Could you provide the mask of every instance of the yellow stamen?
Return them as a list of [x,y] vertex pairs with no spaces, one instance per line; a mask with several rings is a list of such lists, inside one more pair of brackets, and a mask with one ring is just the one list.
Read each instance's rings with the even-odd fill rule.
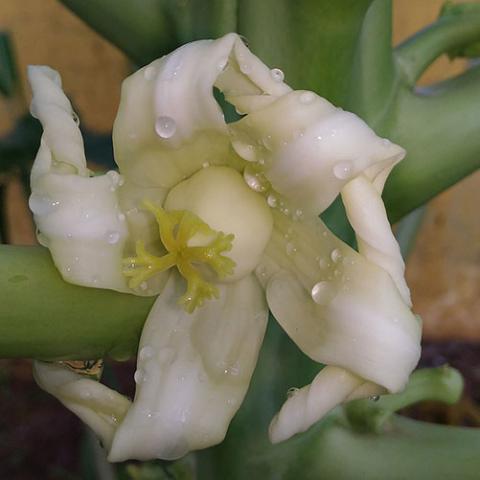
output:
[[[221,253],[232,250],[233,233],[227,235],[222,232],[217,232],[212,229],[196,215],[187,210],[168,211],[145,200],[143,206],[154,215],[158,223],[160,238],[168,253],[160,257],[151,254],[146,251],[144,243],[139,240],[136,244],[136,256],[125,258],[123,262],[125,267],[123,271],[124,275],[130,278],[129,287],[133,289],[138,288],[144,282],[156,274],[175,266],[187,282],[187,290],[179,301],[189,313],[203,304],[205,300],[214,297],[218,297],[218,288],[205,280],[195,265],[200,264],[205,264],[221,279],[233,273],[235,262]],[[188,241],[197,234],[215,237],[207,246],[188,247]]]

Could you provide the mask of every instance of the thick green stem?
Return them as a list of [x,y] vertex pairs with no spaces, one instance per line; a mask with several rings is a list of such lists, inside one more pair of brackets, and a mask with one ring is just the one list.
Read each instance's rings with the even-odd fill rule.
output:
[[104,290],[79,287],[65,283],[55,268],[46,249],[39,247],[22,247],[0,246],[0,262],[1,270],[0,281],[1,303],[0,326],[0,358],[19,357],[49,359],[92,359],[109,355],[118,359],[127,358],[135,353],[138,343],[139,335],[154,298],[150,297],[141,297]]
[[395,54],[398,66],[403,75],[404,80],[412,87],[423,72],[437,57],[453,48],[461,46],[475,41],[480,39],[480,14],[476,13],[464,13],[466,14],[452,15],[443,17],[425,29],[419,32],[396,48]]
[[60,0],[64,4],[92,27],[125,52],[135,63],[142,65],[170,51],[177,46],[175,32],[166,12],[166,2],[159,0],[142,0],[141,7],[136,0]]
[[480,167],[480,141],[478,116],[480,109],[480,67],[475,67],[456,78],[415,94],[406,89],[400,90],[394,109],[390,114],[390,118],[383,127],[381,132],[407,149],[407,157],[394,169],[387,182],[384,194],[384,198],[391,222],[397,220]]
[[391,102],[394,98],[395,87],[397,83],[392,46],[392,25],[391,16],[392,6],[390,0],[377,0],[371,4],[365,16],[359,37],[354,59],[348,98],[346,108],[356,113],[372,126],[378,125],[388,110]]
[[458,371],[447,366],[432,368],[419,370],[413,373],[405,390],[397,394],[385,395],[380,397],[375,401],[368,399],[354,401],[349,403],[344,407],[347,420],[354,430],[365,432],[374,432],[379,433],[388,428],[387,421],[391,419],[393,413],[422,401],[427,400],[453,404],[459,400],[463,389],[463,379]]

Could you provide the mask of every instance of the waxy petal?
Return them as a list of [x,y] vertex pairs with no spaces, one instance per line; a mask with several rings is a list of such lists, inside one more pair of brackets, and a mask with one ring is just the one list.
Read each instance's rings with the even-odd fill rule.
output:
[[130,400],[98,382],[74,372],[65,367],[58,364],[35,361],[33,365],[34,378],[40,387],[54,396],[91,428],[100,438],[105,448],[109,449],[114,435],[119,424],[122,420],[131,404]]
[[254,276],[248,276],[234,284],[219,285],[220,299],[207,303],[189,315],[177,303],[185,288],[183,279],[175,272],[170,277],[164,290],[158,298],[146,322],[140,342],[136,373],[137,389],[133,405],[115,436],[109,456],[110,461],[121,461],[129,458],[144,459],[158,458],[169,459],[179,458],[189,451],[214,445],[222,441],[232,417],[240,406],[248,387],[265,331],[268,313],[262,290]]
[[69,101],[63,93],[58,73],[47,67],[29,67],[29,79],[33,89],[32,111],[44,128],[41,145],[33,166],[31,176],[32,195],[29,202],[39,233],[39,241],[49,248],[55,263],[65,280],[81,285],[122,290],[127,290],[125,281],[121,271],[121,257],[127,234],[125,219],[118,206],[116,190],[121,182],[121,177],[113,171],[101,177],[91,177],[86,165],[82,138]]
[[311,92],[303,91],[294,91],[279,98],[264,108],[250,112],[246,117],[230,126],[235,145],[241,144],[236,150],[242,155],[242,151],[249,152],[249,157],[243,155],[247,160],[258,161],[255,168],[267,178],[275,192],[283,197],[293,210],[300,209],[306,214],[313,216],[323,212],[333,201],[347,182],[362,173],[382,184],[394,165],[404,157],[405,153],[402,148],[376,135],[363,120],[351,113],[335,107],[326,100]]

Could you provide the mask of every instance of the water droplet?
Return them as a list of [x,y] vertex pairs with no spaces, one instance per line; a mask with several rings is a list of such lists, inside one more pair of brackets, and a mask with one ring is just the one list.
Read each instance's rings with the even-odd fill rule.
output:
[[141,369],[137,369],[134,374],[134,379],[135,383],[139,384],[144,382],[145,380],[145,372]]
[[247,75],[250,73],[251,73],[251,66],[245,63],[241,63],[243,64],[240,64],[240,68],[241,72]]
[[318,260],[319,267],[323,270],[327,269],[329,266],[328,262],[324,259],[322,258]]
[[342,254],[340,250],[338,249],[333,249],[331,253],[331,258],[334,263],[336,263],[342,258]]
[[284,73],[281,69],[277,68],[273,68],[270,72],[271,76],[275,82],[282,82],[284,79]]
[[264,278],[267,276],[267,269],[264,264],[260,264],[257,268],[255,272],[257,276],[263,279]]
[[123,222],[123,220],[124,222],[126,218],[124,214],[123,213],[119,213],[118,216],[118,220]]
[[303,211],[301,209],[297,209],[294,213],[294,217],[293,215],[294,220],[298,220],[302,218],[303,216]]
[[383,138],[382,141],[382,145],[385,147],[390,147],[392,143],[389,139],[385,138]]
[[122,176],[117,172],[113,170],[111,170],[106,173],[107,177],[109,177],[111,183],[111,187],[110,189],[111,191],[115,191],[117,187],[122,185],[124,184],[124,180]]
[[152,347],[147,345],[147,346],[142,347],[139,353],[139,359],[141,360],[145,360],[149,359],[153,357],[155,353],[155,349]]
[[34,193],[29,197],[29,206],[32,212],[36,215],[46,215],[52,213],[60,204],[60,202],[54,200],[50,197],[46,195],[42,195]]
[[144,79],[148,81],[153,79],[155,75],[155,68],[152,66],[147,66],[144,71]]
[[352,172],[352,166],[350,162],[346,161],[344,162],[340,162],[334,165],[333,169],[333,173],[336,178],[344,180],[350,177]]
[[170,117],[166,116],[161,116],[156,119],[155,125],[155,130],[158,135],[162,138],[166,139],[171,138],[175,134],[176,130],[176,123],[174,119]]
[[207,168],[211,165],[210,164],[209,162],[205,162],[203,163],[202,164],[202,168]]
[[296,253],[297,251],[296,247],[295,246],[293,243],[289,242],[286,246],[286,251],[287,255],[292,255]]
[[78,126],[80,125],[80,121],[79,117],[76,112],[72,111],[72,117],[76,125]]
[[175,357],[175,350],[172,348],[167,347],[161,349],[158,354],[158,360],[160,364],[171,364],[173,361]]
[[117,244],[120,238],[120,233],[117,231],[107,231],[106,233],[107,243],[111,245]]
[[278,202],[276,197],[273,194],[269,194],[267,198],[267,203],[271,208],[275,208],[276,207]]
[[370,400],[375,402],[379,401],[380,397],[379,395],[373,395],[369,397]]
[[91,279],[91,280],[93,284],[97,284],[99,282],[99,278],[98,275],[93,275]]
[[66,266],[65,270],[67,273],[71,272],[71,267],[70,266]]
[[287,390],[287,398],[289,398],[293,397],[298,394],[298,393],[300,389],[296,387],[292,387]]
[[307,91],[303,93],[302,93],[299,98],[300,103],[305,104],[310,104],[314,101],[316,96],[313,92]]
[[261,175],[257,172],[252,171],[247,167],[244,171],[244,179],[248,186],[253,190],[257,192],[264,192],[267,187],[264,180]]
[[256,162],[256,151],[253,145],[247,143],[239,140],[232,141],[232,146],[236,153],[245,160],[252,162]]
[[334,293],[334,289],[330,283],[326,281],[322,281],[315,284],[312,288],[311,292],[311,296],[314,302],[320,305],[324,305],[328,303],[333,297]]

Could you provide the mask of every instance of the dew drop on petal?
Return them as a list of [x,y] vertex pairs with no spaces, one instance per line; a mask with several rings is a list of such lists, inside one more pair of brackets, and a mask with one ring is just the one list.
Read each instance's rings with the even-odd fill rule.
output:
[[54,200],[50,197],[46,195],[42,195],[34,193],[29,197],[29,206],[32,212],[36,215],[46,215],[53,212],[60,204],[60,202]]
[[322,281],[315,284],[312,288],[311,292],[311,296],[313,301],[318,304],[323,305],[327,304],[332,298],[334,294],[334,289],[331,284],[327,281]]
[[175,134],[176,130],[176,123],[174,119],[170,117],[166,116],[161,116],[156,119],[155,125],[155,130],[158,135],[162,138],[166,139],[171,138]]
[[72,111],[72,117],[76,125],[79,126],[80,124],[80,120],[78,114],[76,112]]
[[145,291],[147,290],[148,286],[147,282],[143,281],[145,282],[141,282],[139,286],[140,290]]
[[236,153],[245,160],[251,162],[256,162],[256,151],[253,145],[247,143],[239,140],[232,141],[232,146]]
[[122,222],[125,221],[126,218],[124,214],[123,213],[119,213],[117,217],[118,217],[118,220]]
[[277,198],[273,194],[269,194],[267,198],[267,203],[271,208],[275,208],[277,206],[278,202]]
[[134,374],[134,379],[135,383],[139,384],[145,381],[145,372],[141,369],[137,369]]
[[210,163],[208,162],[203,162],[202,164],[202,168],[208,168],[210,165]]
[[251,73],[251,69],[250,65],[246,64],[247,63],[242,63],[241,65],[240,63],[240,68],[241,72],[247,75],[250,73]]
[[289,398],[293,397],[298,394],[299,390],[300,389],[296,387],[292,387],[287,390],[287,398]]
[[336,263],[342,258],[342,255],[340,250],[338,249],[334,249],[333,251],[332,249],[331,255],[330,255],[333,262]]
[[273,68],[270,72],[272,79],[276,82],[282,82],[284,79],[284,73],[281,69],[277,68]]
[[257,192],[263,192],[266,190],[266,186],[260,174],[256,172],[252,172],[248,167],[244,171],[244,179],[248,186],[253,190]]
[[107,241],[108,244],[112,245],[117,244],[120,238],[120,233],[117,231],[107,231],[106,235]]
[[307,91],[306,91],[299,96],[299,99],[300,103],[305,104],[303,105],[310,104],[315,100],[315,95],[313,92]]
[[152,347],[148,345],[142,347],[139,353],[139,356],[140,360],[144,360],[149,359],[153,357],[155,353],[155,349]]
[[327,268],[328,268],[329,264],[328,263],[325,259],[321,258],[318,261],[319,267],[323,270]]
[[335,177],[342,180],[346,179],[350,177],[352,172],[352,166],[350,162],[346,161],[347,162],[340,162],[334,165],[333,169],[333,173]]

